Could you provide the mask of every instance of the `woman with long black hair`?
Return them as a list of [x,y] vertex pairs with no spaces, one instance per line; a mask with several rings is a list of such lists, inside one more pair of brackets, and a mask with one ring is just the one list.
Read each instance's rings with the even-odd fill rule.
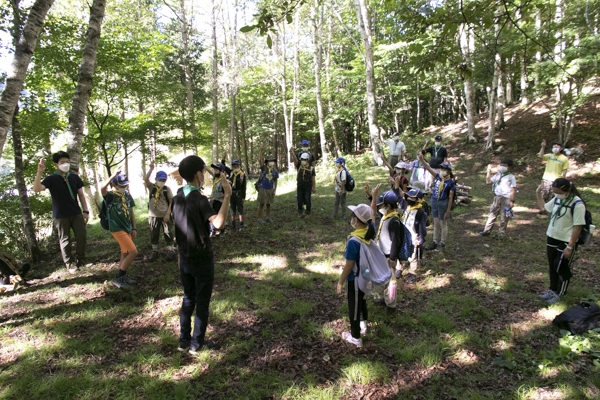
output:
[[578,191],[570,181],[564,178],[558,178],[552,182],[552,189],[554,197],[546,203],[543,198],[543,185],[539,186],[536,191],[537,203],[539,208],[551,214],[547,230],[547,255],[549,267],[550,288],[539,297],[550,305],[557,302],[566,294],[572,273],[572,265],[576,256],[577,244],[582,228],[585,224],[585,213],[586,207]]

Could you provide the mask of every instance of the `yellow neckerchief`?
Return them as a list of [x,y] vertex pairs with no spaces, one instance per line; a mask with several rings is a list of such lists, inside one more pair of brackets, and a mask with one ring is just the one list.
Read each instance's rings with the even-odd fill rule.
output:
[[368,225],[367,227],[358,229],[355,229],[348,237],[349,240],[352,237],[354,237],[366,244],[370,244],[370,241],[366,240],[365,237],[367,233],[368,229]]
[[382,229],[384,221],[390,218],[395,217],[399,218],[399,214],[398,214],[397,210],[393,210],[384,215],[381,220],[379,226],[378,231],[376,237],[376,241],[379,239],[380,233]]
[[233,183],[232,189],[236,189],[236,179],[239,175],[243,174],[243,171],[241,169],[237,172],[234,172],[232,179],[232,183]]
[[445,175],[449,178],[445,179],[445,176],[443,176],[440,174],[439,173],[440,178],[441,188],[439,187],[440,185],[438,184],[438,200],[440,199],[444,189],[445,189],[446,183],[447,180],[451,180],[452,179],[450,175],[451,174]]
[[417,201],[417,202],[415,205],[411,206],[410,204],[404,212],[402,218],[402,222],[405,223],[408,219],[410,215],[410,212],[414,210],[417,210],[423,207],[421,202]]
[[112,193],[118,197],[119,197],[121,201],[122,207],[125,217],[129,219],[129,209],[126,198],[125,197],[125,193],[122,194],[115,190],[113,190]]
[[267,174],[266,172],[265,176],[269,181],[273,181],[273,173],[274,167],[269,167],[267,164]]
[[338,170],[334,173],[334,184],[336,183],[337,175],[338,173],[344,169],[341,165],[339,168],[338,166]]
[[183,188],[184,197],[187,197],[190,193],[194,191],[198,191],[200,194],[200,191],[198,187],[188,184],[189,185],[185,185]]
[[163,189],[162,187],[159,187],[155,182],[154,186],[156,190],[154,196],[154,204],[155,208],[157,207],[159,199]]
[[213,187],[212,189],[213,193],[216,191],[217,185],[221,182],[222,176],[218,176],[220,177],[218,179],[214,179],[213,183]]
[[59,170],[57,170],[53,173],[60,176],[64,179],[70,194],[73,200],[75,200],[75,196],[72,190],[71,186],[68,181],[68,178],[71,172],[67,171],[64,176]]
[[302,179],[304,179],[304,175],[306,171],[312,172],[312,166],[309,164],[305,165],[301,165],[299,171],[302,171]]

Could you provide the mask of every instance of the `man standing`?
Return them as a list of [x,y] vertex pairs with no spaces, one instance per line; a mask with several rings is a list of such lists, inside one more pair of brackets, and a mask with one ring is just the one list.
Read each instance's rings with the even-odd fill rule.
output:
[[394,134],[393,139],[389,139],[384,142],[390,149],[390,155],[388,159],[390,165],[395,166],[401,159],[403,162],[403,155],[406,151],[406,148],[403,142],[401,142],[398,134]]
[[507,209],[512,210],[514,203],[516,191],[516,178],[510,171],[514,162],[510,159],[503,159],[500,163],[497,174],[491,175],[492,166],[488,165],[486,177],[486,184],[493,184],[493,189],[495,196],[491,205],[489,215],[483,231],[478,234],[480,237],[489,236],[496,220],[500,215],[500,223],[497,238],[502,239],[505,235],[508,222]]
[[[57,230],[59,243],[64,264],[70,273],[75,273],[80,265],[84,265],[86,241],[86,225],[89,219],[89,212],[83,189],[84,184],[79,176],[70,172],[70,161],[69,154],[63,151],[52,154],[53,163],[57,167],[54,173],[41,180],[41,176],[45,170],[45,158],[40,159],[33,187],[34,192],[38,193],[46,189],[50,190],[52,202],[54,225]],[[76,243],[76,258],[71,254],[71,239],[70,232],[72,228]],[[81,204],[80,208],[77,199]]]
[[442,137],[438,134],[434,139],[434,146],[430,146],[429,148],[425,149],[425,153],[430,153],[431,157],[429,164],[431,168],[435,169],[439,169],[441,164],[447,161],[448,156],[446,148],[442,144]]
[[[546,163],[544,172],[541,183],[542,187],[542,197],[545,202],[547,202],[553,197],[552,184],[557,178],[565,178],[569,165],[568,158],[562,154],[563,144],[557,141],[552,142],[552,148],[551,153],[544,154],[546,143],[544,139],[541,144],[541,148],[538,156]],[[539,214],[546,214],[546,210],[540,210]]]

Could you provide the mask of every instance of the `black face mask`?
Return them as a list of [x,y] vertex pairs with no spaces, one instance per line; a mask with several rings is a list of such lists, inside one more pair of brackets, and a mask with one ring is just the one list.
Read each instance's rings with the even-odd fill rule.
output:
[[215,173],[214,176],[216,177],[220,177],[221,174],[219,173]]
[[414,200],[408,200],[407,198],[407,201],[408,205],[412,206],[416,204],[417,202]]

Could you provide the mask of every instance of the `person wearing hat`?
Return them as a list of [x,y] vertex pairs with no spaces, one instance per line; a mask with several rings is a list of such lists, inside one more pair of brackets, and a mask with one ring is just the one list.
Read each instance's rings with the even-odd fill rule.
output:
[[406,191],[409,184],[409,179],[405,176],[407,173],[410,165],[402,161],[397,162],[393,167],[387,160],[383,159],[383,163],[388,169],[390,175],[389,180],[391,190],[392,189],[399,189],[403,191]]
[[399,161],[403,161],[403,156],[406,151],[406,147],[402,141],[400,141],[400,137],[396,132],[392,138],[384,141],[384,143],[388,146],[390,150],[390,154],[387,162],[391,165],[396,165]]
[[452,165],[448,162],[444,162],[439,165],[440,171],[439,173],[430,166],[424,159],[423,154],[419,154],[419,159],[430,173],[435,176],[431,198],[431,207],[434,226],[434,232],[432,244],[422,247],[426,250],[442,251],[445,247],[445,243],[448,235],[448,219],[450,218],[452,203],[453,203],[456,186],[452,172]]
[[[411,234],[412,241],[415,249],[412,255],[407,262],[409,266],[409,272],[404,280],[410,284],[416,282],[416,273],[422,258],[422,252],[423,246],[427,232],[426,226],[427,218],[427,213],[424,211],[422,202],[424,195],[420,188],[412,187],[405,195],[405,199],[407,203],[407,207],[401,218],[402,223],[407,227]],[[402,272],[401,269],[396,269],[396,276],[398,279]]]
[[[276,159],[273,155],[268,155],[263,159],[263,152],[264,148],[262,144],[259,153],[259,161],[261,165],[258,186],[258,201],[259,205],[258,212],[258,223],[272,222],[271,213],[271,205],[274,201],[277,187],[277,181],[279,177],[279,173],[275,165],[276,163]],[[263,221],[263,208],[266,208],[265,217]]]
[[311,165],[310,153],[303,153],[300,157],[300,162],[296,164],[297,172],[297,199],[298,211],[300,218],[304,217],[304,206],[306,206],[306,216],[310,215],[311,211],[311,195],[316,192],[316,176],[315,167]]
[[335,161],[337,169],[334,177],[335,191],[335,198],[334,209],[330,219],[334,219],[337,217],[338,211],[339,206],[341,205],[341,220],[345,219],[346,199],[346,191],[345,187],[346,183],[347,175],[345,167],[345,159],[339,156]]
[[[224,192],[223,185],[223,181],[227,180],[227,173],[228,169],[222,162],[217,164],[210,164],[213,169],[212,175],[213,177],[212,189],[211,193],[210,198],[211,205],[216,213],[218,213],[223,204]],[[222,230],[212,228],[212,236],[219,236],[224,233],[225,228],[221,229]]]
[[441,164],[448,161],[448,156],[446,148],[442,144],[442,137],[438,134],[434,139],[434,145],[424,150],[425,154],[428,153],[432,156],[429,162],[430,167],[434,169],[439,169]]
[[[540,151],[538,155],[545,164],[544,175],[543,173],[541,184],[543,186],[542,193],[543,199],[547,202],[553,197],[552,184],[557,178],[565,178],[568,170],[570,166],[568,158],[562,153],[564,147],[562,143],[557,141],[552,142],[552,146],[551,153],[544,154],[546,145],[546,141],[542,139]],[[540,209],[540,214],[546,214],[545,209]]]
[[171,204],[173,196],[171,189],[165,184],[168,177],[166,171],[158,171],[155,176],[155,183],[150,182],[150,176],[155,167],[154,160],[149,164],[149,169],[144,178],[145,185],[149,192],[148,215],[148,221],[150,229],[150,233],[152,250],[150,260],[155,260],[158,256],[158,247],[160,234],[161,230],[168,250],[173,252],[174,236],[173,224],[168,213],[171,208]]
[[[118,169],[101,185],[101,192],[108,209],[108,214],[109,230],[115,241],[119,244],[121,256],[119,262],[118,271],[115,277],[112,281],[114,285],[124,290],[137,282],[128,276],[127,272],[136,257],[138,252],[134,242],[137,235],[137,227],[134,212],[135,203],[128,190],[129,182],[127,176]],[[107,190],[109,186],[112,186],[112,191]]]
[[301,148],[297,153],[292,146],[292,148],[290,148],[290,152],[291,160],[294,164],[298,164],[300,161],[301,156],[306,153],[307,154],[309,154],[309,164],[313,166],[316,159],[315,157],[310,150],[310,142],[305,139],[301,141]]
[[247,177],[241,168],[241,163],[239,159],[235,159],[232,163],[232,172],[230,175],[230,180],[232,188],[232,195],[230,200],[231,218],[231,225],[233,229],[236,229],[236,220],[239,219],[239,231],[243,231],[244,225],[243,217],[244,211],[244,204],[246,196],[247,181]]
[[[71,273],[75,273],[84,262],[86,247],[86,225],[89,219],[89,210],[83,189],[84,185],[79,175],[69,172],[71,167],[69,154],[63,151],[52,154],[53,162],[56,168],[55,172],[41,180],[41,177],[45,170],[45,158],[40,158],[33,186],[34,193],[38,193],[46,189],[50,191],[52,202],[52,210],[54,225],[57,231],[62,258],[67,270]],[[72,229],[76,242],[75,257],[71,250],[71,231]]]
[[[355,283],[355,278],[360,270],[360,257],[361,245],[360,241],[370,244],[376,235],[376,231],[375,226],[372,221],[372,211],[370,206],[366,204],[360,204],[356,206],[348,206],[352,214],[350,222],[354,230],[348,238],[344,255],[345,261],[344,267],[338,281],[336,290],[338,295],[341,295],[344,283],[346,281],[348,311],[351,328],[350,332],[346,331],[342,333],[342,338],[346,341],[358,347],[362,347],[362,342],[361,335],[366,334],[367,330],[368,311],[365,297],[365,293],[361,291]],[[352,240],[353,236],[359,240]]]
[[489,236],[496,220],[500,215],[500,223],[497,238],[502,239],[505,235],[508,222],[509,219],[506,214],[506,208],[513,209],[516,192],[516,178],[510,171],[514,162],[510,159],[502,159],[497,172],[494,176],[491,176],[492,165],[488,165],[486,177],[486,184],[493,184],[493,190],[495,195],[492,203],[490,207],[490,212],[483,231],[478,234],[479,237]]

